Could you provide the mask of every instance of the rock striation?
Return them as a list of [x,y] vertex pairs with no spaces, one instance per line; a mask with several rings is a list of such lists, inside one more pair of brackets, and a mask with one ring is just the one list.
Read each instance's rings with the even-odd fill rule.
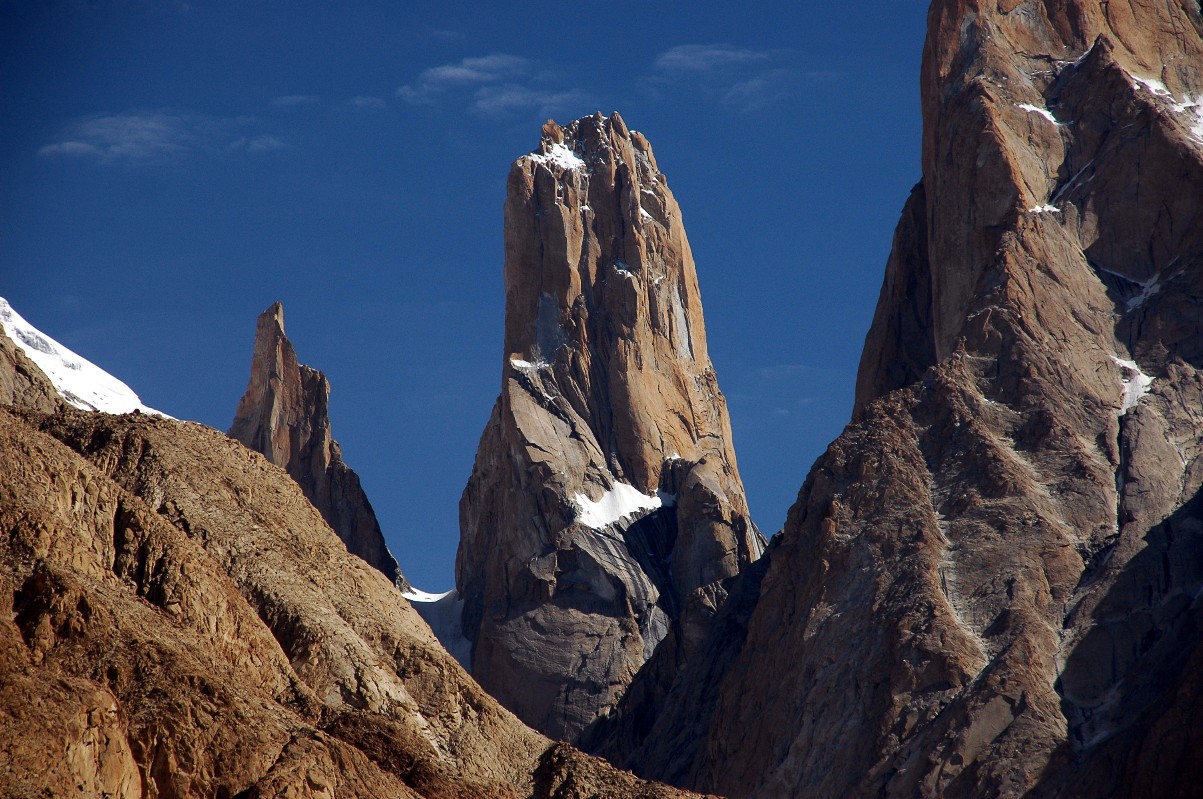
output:
[[905,205],[861,364],[853,422],[816,463],[761,566],[741,578],[700,659],[660,689],[672,697],[606,749],[611,758],[642,773],[734,797],[1190,796],[1203,781],[1203,493],[1203,24],[1197,2],[1127,3],[937,0],[930,7],[921,81],[924,120],[923,178]]
[[285,334],[283,306],[277,301],[258,317],[249,384],[240,402],[228,435],[265,456],[268,461],[285,469],[348,548],[406,591],[409,587],[384,539],[379,523],[355,472],[344,464],[338,442],[332,438],[328,407],[330,384],[324,373],[299,363],[293,346]]
[[[33,400],[0,407],[0,527],[5,533],[0,551],[0,790],[3,796],[218,797],[491,797],[495,799],[583,797],[673,799],[687,794],[633,778],[525,727],[484,692],[445,651],[392,583],[347,550],[293,480],[280,468],[209,427],[144,414],[112,415],[61,407],[47,415],[35,385]],[[34,373],[0,381],[49,385]]]
[[475,464],[460,504],[461,538],[455,573],[465,635],[472,644],[472,674],[520,718],[552,737],[572,740],[611,711],[632,679],[666,637],[684,634],[675,624],[686,606],[697,605],[699,625],[724,602],[722,583],[759,557],[764,541],[750,519],[732,445],[729,417],[709,358],[695,267],[676,201],[645,137],[628,129],[620,116],[594,115],[562,127],[548,122],[538,151],[517,159],[509,173],[504,217],[506,315],[501,393],[482,436]]

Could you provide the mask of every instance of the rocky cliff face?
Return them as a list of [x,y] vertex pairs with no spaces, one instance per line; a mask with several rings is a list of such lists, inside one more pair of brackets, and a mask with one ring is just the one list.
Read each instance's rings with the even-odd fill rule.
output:
[[409,588],[384,540],[379,524],[356,473],[344,464],[338,443],[332,437],[328,412],[329,382],[323,373],[299,363],[292,344],[285,335],[283,306],[278,301],[258,317],[249,385],[240,402],[228,434],[288,472],[353,554],[358,555],[404,590]]
[[716,611],[724,596],[717,586],[759,556],[763,540],[750,520],[731,442],[730,423],[707,351],[696,272],[677,205],[645,137],[628,129],[617,113],[607,119],[598,114],[563,127],[547,123],[539,151],[516,160],[509,174],[505,207],[505,269],[506,315],[502,391],[480,443],[472,476],[461,499],[461,542],[455,569],[465,633],[473,644],[472,673],[490,692],[529,723],[553,737],[572,739],[610,710],[688,604],[698,604],[702,618]]
[[861,365],[854,421],[816,464],[768,555],[764,575],[749,574],[705,659],[665,689],[678,698],[713,696],[713,711],[668,701],[610,756],[652,774],[733,796],[1188,796],[1203,781],[1203,693],[1198,668],[1203,659],[1203,102],[1203,27],[1197,2],[1117,3],[938,0],[931,5],[922,79],[924,112],[923,179],[906,204]]
[[[0,407],[0,529],[5,530],[0,562],[0,793],[6,796],[217,797],[629,797],[679,797],[681,793],[635,779],[527,729],[479,688],[447,654],[390,581],[349,553],[287,473],[211,428],[142,414],[119,416],[68,409],[42,414],[39,400]],[[36,398],[50,385],[34,371],[0,384],[24,381]]]

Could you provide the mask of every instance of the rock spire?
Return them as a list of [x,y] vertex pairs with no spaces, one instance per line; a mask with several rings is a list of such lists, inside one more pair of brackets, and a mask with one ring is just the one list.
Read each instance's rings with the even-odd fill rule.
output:
[[340,446],[332,437],[328,409],[330,384],[323,373],[299,363],[284,329],[284,310],[278,301],[258,316],[249,387],[240,401],[228,435],[265,456],[272,463],[285,468],[353,555],[358,555],[404,590],[409,588],[385,542],[378,521],[357,476],[342,460]]
[[501,393],[482,436],[474,469],[460,503],[461,540],[455,573],[466,635],[473,644],[472,672],[482,685],[528,723],[553,737],[572,739],[610,712],[638,670],[670,631],[688,603],[702,604],[710,614],[723,602],[721,584],[759,556],[763,539],[750,520],[731,442],[730,421],[708,354],[697,277],[678,207],[645,136],[628,130],[621,117],[597,114],[562,127],[548,121],[539,150],[516,160],[509,173],[504,215],[506,312]]

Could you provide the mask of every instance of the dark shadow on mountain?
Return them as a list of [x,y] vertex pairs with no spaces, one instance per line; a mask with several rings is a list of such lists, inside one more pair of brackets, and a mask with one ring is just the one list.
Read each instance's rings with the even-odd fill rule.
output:
[[1203,781],[1203,495],[1202,491],[1144,536],[1144,548],[1110,576],[1110,589],[1092,614],[1090,631],[1068,655],[1056,686],[1069,727],[1069,740],[1055,752],[1034,795],[1064,797],[1147,796],[1197,798]]

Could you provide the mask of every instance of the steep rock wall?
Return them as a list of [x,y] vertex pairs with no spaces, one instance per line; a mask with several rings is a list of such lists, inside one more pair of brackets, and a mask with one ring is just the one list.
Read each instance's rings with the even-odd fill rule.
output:
[[861,364],[854,421],[818,461],[773,546],[753,610],[734,628],[743,645],[716,668],[687,671],[671,689],[681,696],[718,694],[702,736],[680,739],[699,714],[671,703],[647,723],[649,741],[680,740],[681,746],[629,753],[626,762],[641,771],[733,796],[1188,796],[1203,776],[1196,665],[1203,654],[1203,515],[1203,374],[1203,37],[1198,4],[938,0],[931,5],[923,68],[923,180],[906,205]]

